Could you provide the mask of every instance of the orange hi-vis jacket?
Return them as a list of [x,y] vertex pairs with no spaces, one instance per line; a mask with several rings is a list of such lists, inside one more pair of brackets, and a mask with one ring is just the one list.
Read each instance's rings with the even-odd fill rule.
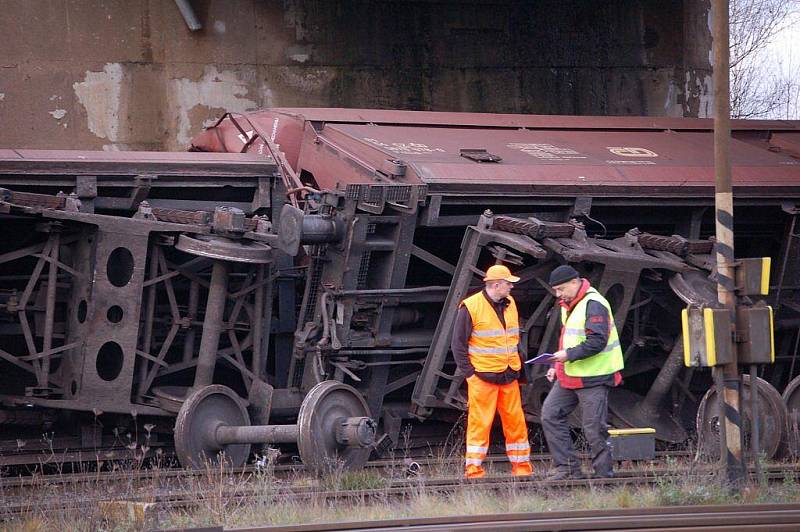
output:
[[510,303],[504,310],[505,328],[501,322],[495,310],[482,291],[467,298],[462,302],[469,312],[473,328],[472,333],[468,341],[468,354],[470,361],[476,372],[497,373],[504,372],[509,366],[513,370],[518,371],[522,368],[518,350],[520,335],[519,320],[515,301],[512,297],[508,296]]

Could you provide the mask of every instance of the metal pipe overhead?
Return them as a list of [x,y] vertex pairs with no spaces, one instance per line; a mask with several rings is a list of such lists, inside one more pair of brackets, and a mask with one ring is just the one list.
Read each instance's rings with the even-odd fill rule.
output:
[[197,31],[202,29],[202,25],[197,17],[195,12],[189,0],[174,0],[177,6],[188,27],[192,31]]

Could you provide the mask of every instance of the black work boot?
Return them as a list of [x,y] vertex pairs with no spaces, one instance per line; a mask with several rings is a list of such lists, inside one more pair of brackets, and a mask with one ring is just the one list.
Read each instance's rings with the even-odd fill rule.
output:
[[557,469],[545,478],[546,481],[571,480],[578,480],[586,478],[580,469],[568,470],[570,469]]

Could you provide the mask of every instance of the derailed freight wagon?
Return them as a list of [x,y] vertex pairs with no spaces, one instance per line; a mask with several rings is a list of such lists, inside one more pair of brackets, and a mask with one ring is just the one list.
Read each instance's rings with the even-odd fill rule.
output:
[[[559,329],[554,300],[542,281],[556,264],[573,263],[611,302],[626,354],[625,385],[609,397],[615,426],[654,426],[661,441],[683,442],[696,425],[707,441],[715,438],[715,399],[709,372],[683,368],[679,311],[688,304],[714,304],[712,122],[693,119],[526,116],[325,109],[275,109],[243,116],[227,116],[193,140],[193,150],[247,154],[167,154],[187,162],[181,171],[132,164],[121,155],[109,165],[61,164],[57,153],[47,164],[40,154],[7,155],[0,170],[3,227],[14,227],[0,250],[0,363],[4,366],[2,415],[19,423],[59,419],[59,410],[85,411],[83,442],[103,443],[92,416],[100,411],[121,425],[133,415],[167,440],[173,427],[180,462],[193,465],[223,449],[234,463],[243,463],[253,443],[296,444],[303,461],[322,468],[335,456],[351,466],[398,444],[403,419],[452,422],[464,407],[460,376],[447,349],[457,303],[480,285],[481,272],[496,261],[507,263],[523,278],[515,289],[524,324],[523,341],[529,355],[552,349]],[[776,363],[766,368],[761,392],[766,429],[761,431],[761,449],[775,455],[789,426],[785,402],[794,407],[800,318],[800,254],[795,220],[800,206],[800,125],[795,122],[734,122],[732,147],[737,257],[772,257],[771,291],[763,300],[775,309]],[[525,412],[536,423],[549,383],[534,370],[523,389]],[[191,166],[194,158],[220,157],[218,167],[204,174]]]

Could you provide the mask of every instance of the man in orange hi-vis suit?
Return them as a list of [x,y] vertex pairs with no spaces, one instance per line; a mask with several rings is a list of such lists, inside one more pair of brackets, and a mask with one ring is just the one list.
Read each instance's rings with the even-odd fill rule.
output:
[[455,322],[451,348],[460,371],[465,374],[468,387],[468,421],[466,441],[465,474],[467,478],[484,477],[483,461],[488,451],[490,431],[497,411],[499,412],[505,436],[507,456],[512,466],[512,474],[518,476],[532,475],[527,427],[522,407],[518,380],[523,369],[518,348],[520,328],[516,304],[509,291],[518,280],[505,265],[494,265],[488,269],[484,278],[485,286],[483,290],[465,299],[460,305]]

